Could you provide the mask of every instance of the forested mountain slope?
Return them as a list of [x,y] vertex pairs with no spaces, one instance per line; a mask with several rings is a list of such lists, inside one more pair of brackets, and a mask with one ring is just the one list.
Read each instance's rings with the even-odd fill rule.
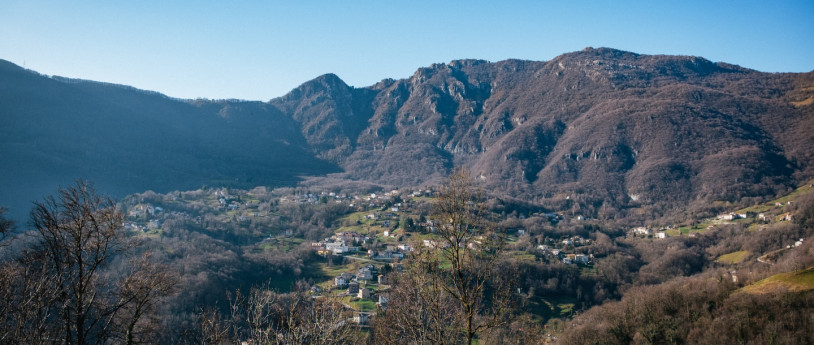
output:
[[531,201],[549,208],[600,218],[635,217],[649,219],[685,212],[714,212],[716,207],[782,193],[812,174],[814,159],[814,74],[768,74],[697,57],[644,55],[604,48],[588,48],[547,61],[505,61],[459,60],[419,69],[412,77],[400,80],[387,79],[366,88],[353,88],[333,74],[321,76],[270,102],[180,100],[123,86],[43,76],[3,61],[0,65],[0,160],[4,165],[0,179],[4,191],[0,204],[8,205],[17,216],[29,206],[25,203],[77,177],[95,180],[100,188],[118,196],[149,189],[163,191],[194,188],[203,184],[278,185],[297,183],[298,177],[324,175],[397,187],[437,183],[456,166],[464,166],[485,182],[490,193]]
[[2,62],[0,66],[0,161],[4,165],[0,172],[0,204],[10,208],[13,216],[20,220],[30,208],[30,201],[38,199],[58,186],[70,185],[76,177],[92,180],[102,189],[118,197],[145,190],[164,191],[194,189],[206,184],[259,185],[288,185],[296,183],[298,176],[338,171],[334,165],[315,158],[299,131],[298,123],[266,103],[241,101],[175,100],[163,95],[123,86],[45,76]]
[[346,177],[395,185],[422,184],[445,176],[453,166],[464,165],[486,182],[492,191],[591,216],[610,217],[634,214],[659,217],[678,205],[704,210],[715,202],[738,202],[745,197],[758,197],[783,192],[811,172],[814,123],[811,101],[814,97],[814,74],[768,74],[694,57],[641,55],[605,48],[587,49],[543,62],[510,60],[493,63],[477,60],[460,60],[419,69],[412,77],[402,80],[385,80],[368,88],[352,89],[332,75],[321,76],[271,103],[300,122],[302,133],[319,155],[343,166]]

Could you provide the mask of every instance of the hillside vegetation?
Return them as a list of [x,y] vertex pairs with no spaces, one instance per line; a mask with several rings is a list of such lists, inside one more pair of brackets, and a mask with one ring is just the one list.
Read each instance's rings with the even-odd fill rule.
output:
[[770,293],[780,291],[800,292],[814,289],[814,267],[803,270],[776,274],[750,285],[743,287],[740,291],[744,293],[761,294]]
[[814,97],[814,74],[769,74],[691,56],[643,55],[606,48],[588,48],[546,61],[507,61],[457,60],[418,69],[412,77],[399,80],[386,79],[370,87],[352,88],[335,75],[327,74],[305,83],[284,96],[265,102],[229,100],[180,100],[130,87],[40,75],[6,62],[0,63],[0,114],[5,121],[0,131],[0,160],[6,163],[0,175],[1,204],[9,206],[12,215],[23,220],[28,202],[78,177],[94,180],[101,188],[119,197],[148,189],[163,193],[178,189],[194,189],[203,185],[241,187],[294,185],[307,176],[330,176],[312,181],[326,186],[351,182],[396,187],[435,185],[456,166],[468,167],[498,198],[511,198],[589,218],[673,221],[702,216],[783,194],[812,175],[814,136],[814,107],[807,101]]
[[[432,329],[462,337],[459,309],[442,293],[428,295],[425,285],[448,279],[449,274],[432,275],[452,268],[451,260],[435,260],[427,253],[444,248],[477,249],[486,240],[479,235],[463,246],[438,246],[439,226],[452,217],[439,217],[436,210],[440,193],[434,189],[364,190],[257,187],[253,189],[211,188],[165,193],[146,192],[129,195],[111,210],[117,215],[110,229],[133,245],[129,256],[146,258],[177,285],[165,290],[160,303],[151,305],[146,323],[137,325],[153,343],[182,343],[222,344],[235,342],[207,340],[206,335],[229,334],[230,339],[246,339],[249,334],[239,330],[262,325],[245,323],[253,315],[248,303],[259,303],[256,312],[291,313],[297,317],[330,316],[331,320],[304,319],[293,328],[279,328],[287,336],[329,322],[354,335],[333,343],[394,343],[407,336],[423,339],[420,330]],[[726,221],[729,211],[711,219],[684,219],[686,224],[706,224],[691,231],[675,231],[664,237],[611,222],[537,209],[526,203],[488,197],[478,202],[479,225],[495,229],[496,249],[488,252],[490,278],[482,310],[475,321],[489,326],[469,336],[482,344],[513,343],[616,344],[639,343],[806,343],[812,336],[813,289],[814,249],[814,191],[807,184],[784,196],[752,207],[764,207],[761,214]],[[28,236],[17,236],[8,230],[14,225],[0,218],[0,270],[11,272],[0,279],[9,298],[0,303],[1,323],[36,339],[35,323],[27,323],[38,318],[17,302],[27,295],[44,304],[31,312],[59,310],[48,297],[50,276],[18,274],[40,259]],[[105,277],[125,278],[133,261],[112,255],[103,268]],[[438,319],[416,312],[417,297],[425,307],[438,302],[451,308]],[[392,319],[403,316],[424,325],[404,328]],[[346,276],[366,293],[356,293],[336,279]],[[284,308],[296,305],[303,306],[299,313]],[[16,332],[3,339],[20,339]],[[218,333],[217,327],[235,327]],[[495,315],[500,322],[486,322]]]

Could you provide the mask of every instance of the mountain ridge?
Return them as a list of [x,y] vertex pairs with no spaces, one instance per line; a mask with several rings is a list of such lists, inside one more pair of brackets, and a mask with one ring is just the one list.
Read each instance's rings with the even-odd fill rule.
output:
[[[807,130],[814,130],[814,111],[804,101],[814,95],[814,73],[765,73],[693,56],[645,55],[607,48],[588,48],[546,61],[461,59],[420,68],[408,79],[386,79],[365,88],[351,87],[332,72],[318,77],[269,102],[230,100],[177,100],[159,93],[89,81],[44,76],[4,61],[0,67],[0,112],[7,123],[2,160],[13,164],[1,177],[5,188],[37,198],[34,186],[43,183],[42,192],[54,189],[48,184],[69,184],[68,176],[91,178],[117,196],[149,189],[164,191],[214,183],[290,185],[303,176],[324,176],[394,186],[430,185],[439,182],[456,166],[466,167],[483,182],[484,188],[498,195],[526,200],[554,209],[601,218],[636,217],[649,220],[680,212],[711,212],[720,205],[780,193],[812,174],[814,140]],[[71,132],[83,134],[96,144],[86,146],[63,137]],[[0,203],[20,204],[21,197],[5,197]],[[100,162],[107,162],[104,174],[93,173]],[[116,187],[124,175],[127,188]],[[127,168],[112,167],[115,161]]]
[[[411,184],[424,182],[415,175],[438,181],[455,165],[468,166],[493,189],[517,193],[538,201],[552,198],[522,191],[546,189],[550,182],[567,188],[553,188],[559,194],[587,186],[600,196],[583,202],[600,205],[614,199],[616,206],[629,204],[624,198],[655,201],[664,197],[686,201],[704,196],[708,202],[719,201],[733,202],[742,197],[774,193],[793,184],[792,171],[810,169],[810,157],[783,156],[786,149],[800,153],[800,142],[811,143],[811,137],[799,132],[790,137],[771,120],[792,113],[801,122],[811,124],[810,109],[799,112],[782,99],[787,92],[799,91],[790,86],[794,79],[810,74],[769,74],[693,56],[645,55],[606,48],[589,49],[565,54],[548,61],[507,60],[493,63],[481,60],[457,60],[418,69],[409,79],[389,80],[361,90],[377,90],[370,126],[356,138],[356,151],[349,156],[334,157],[350,179],[371,179],[380,183]],[[392,173],[406,162],[420,172],[406,176]],[[647,137],[657,130],[662,138],[673,138],[670,146]],[[677,150],[685,157],[664,158]],[[715,136],[720,145],[702,143]],[[734,167],[719,163],[720,159],[736,162]],[[660,214],[675,203],[670,203],[655,212]],[[659,185],[665,179],[672,182],[672,187]],[[625,139],[612,142],[605,139],[615,136]],[[424,165],[417,157],[433,162]],[[409,152],[406,159],[394,157]],[[428,165],[441,169],[420,169]],[[598,208],[587,212],[596,216]],[[643,120],[654,122],[645,127]],[[773,186],[752,187],[748,184]]]

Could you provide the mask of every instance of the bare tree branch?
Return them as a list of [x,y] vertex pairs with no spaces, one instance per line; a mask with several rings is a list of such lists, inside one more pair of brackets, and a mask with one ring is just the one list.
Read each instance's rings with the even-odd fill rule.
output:
[[495,265],[501,254],[504,244],[503,234],[486,219],[482,193],[475,188],[472,178],[463,170],[457,170],[441,188],[436,203],[433,218],[438,222],[437,233],[433,245],[423,248],[412,256],[405,272],[394,277],[393,289],[387,308],[377,320],[376,336],[386,344],[397,343],[406,338],[408,343],[423,344],[465,343],[472,344],[479,335],[488,330],[506,323],[513,311],[512,304],[513,296],[506,280],[498,279]]

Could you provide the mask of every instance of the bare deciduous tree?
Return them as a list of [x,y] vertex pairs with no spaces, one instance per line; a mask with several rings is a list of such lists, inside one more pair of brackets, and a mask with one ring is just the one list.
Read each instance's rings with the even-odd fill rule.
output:
[[162,267],[144,260],[130,261],[130,268],[111,267],[116,257],[130,252],[138,243],[125,233],[122,226],[123,216],[111,198],[98,195],[92,185],[78,180],[74,185],[36,203],[31,213],[32,237],[28,240],[21,240],[20,249],[2,262],[3,277],[0,281],[0,311],[3,315],[2,327],[14,332],[3,332],[2,343],[56,343],[80,345],[105,343],[111,341],[133,344],[147,339],[151,329],[148,315],[153,311],[156,302],[174,291],[176,279]]
[[117,319],[120,337],[124,344],[129,345],[143,343],[154,343],[154,337],[160,328],[160,320],[156,319],[155,315],[157,304],[163,297],[171,295],[177,291],[178,277],[165,266],[151,261],[149,255],[145,254],[137,260],[131,260],[131,273],[118,283],[119,293],[119,302],[122,306]]
[[14,222],[6,218],[5,215],[7,213],[8,209],[4,207],[0,206],[0,248],[6,244],[6,240],[14,228]]
[[43,274],[43,269],[34,253],[0,263],[0,331],[0,344],[39,344],[49,342],[51,335],[56,333],[57,328],[54,324],[55,318],[52,307],[54,303],[57,290],[51,282],[47,275]]
[[236,342],[230,337],[231,329],[231,322],[225,320],[217,310],[211,309],[207,310],[202,310],[197,314],[192,328],[188,329],[183,332],[183,344],[196,345],[220,345],[233,344]]
[[404,273],[390,275],[392,287],[388,293],[388,301],[385,308],[380,309],[377,313],[375,324],[375,337],[376,343],[389,345],[402,344],[454,344],[459,342],[460,334],[455,326],[458,319],[459,312],[450,296],[445,293],[442,287],[443,281],[437,271],[439,264],[439,256],[428,251],[421,251],[410,257]]
[[356,329],[351,320],[353,315],[345,305],[334,299],[325,296],[313,297],[308,294],[308,286],[301,283],[289,294],[280,294],[268,289],[253,289],[246,301],[246,312],[244,316],[249,338],[256,343],[269,344],[352,344],[356,339]]
[[[436,236],[416,254],[411,257],[412,262],[400,277],[396,277],[390,304],[377,321],[377,338],[398,340],[398,337],[408,337],[410,343],[461,343],[471,344],[481,333],[507,323],[514,309],[514,298],[511,280],[498,277],[495,266],[504,246],[504,236],[488,221],[482,202],[482,197],[475,187],[472,178],[463,170],[457,170],[441,188],[433,217],[438,223]],[[389,329],[390,335],[384,335]]]
[[130,249],[134,244],[121,229],[123,216],[111,199],[98,195],[90,184],[79,180],[75,186],[59,190],[57,196],[49,196],[42,202],[37,202],[31,216],[32,224],[38,234],[38,247],[44,254],[43,264],[58,290],[58,308],[56,312],[61,324],[62,343],[80,345],[101,343],[109,337],[116,314],[121,307],[111,295],[105,292],[114,288],[105,280],[99,280],[100,276],[114,256]]
[[299,282],[291,293],[278,293],[268,288],[253,288],[248,295],[244,296],[238,293],[232,300],[229,318],[223,318],[218,312],[205,312],[200,315],[196,327],[188,336],[192,343],[210,345],[231,344],[245,342],[252,344],[355,344],[360,340],[358,329],[352,320],[353,314],[349,308],[334,298],[325,296],[311,296],[308,292],[308,286]]

